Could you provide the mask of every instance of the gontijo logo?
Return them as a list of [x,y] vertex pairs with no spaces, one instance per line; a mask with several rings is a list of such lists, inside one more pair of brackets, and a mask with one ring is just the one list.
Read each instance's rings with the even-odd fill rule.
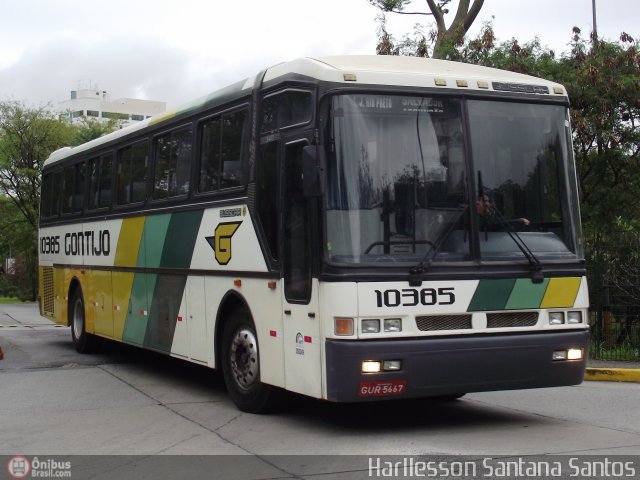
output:
[[243,222],[224,222],[218,224],[214,232],[214,237],[205,237],[208,243],[210,244],[214,251],[216,261],[221,265],[227,265],[232,257],[232,248],[231,239],[241,224]]

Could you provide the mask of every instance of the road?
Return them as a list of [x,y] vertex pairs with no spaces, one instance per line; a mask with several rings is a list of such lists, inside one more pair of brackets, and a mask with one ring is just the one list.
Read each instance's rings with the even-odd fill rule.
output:
[[55,326],[38,316],[34,305],[0,305],[0,344],[5,354],[0,363],[0,455],[213,455],[307,455],[415,455],[520,456],[558,454],[581,455],[640,455],[640,383],[586,382],[577,387],[471,394],[455,402],[405,401],[355,405],[339,405],[308,399],[298,399],[287,412],[261,416],[238,412],[226,394],[221,373],[138,349],[109,343],[96,355],[80,355],[73,349],[68,328]]

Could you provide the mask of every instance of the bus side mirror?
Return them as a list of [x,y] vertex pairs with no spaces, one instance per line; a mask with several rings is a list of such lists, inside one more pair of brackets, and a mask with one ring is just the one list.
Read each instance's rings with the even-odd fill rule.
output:
[[305,197],[318,197],[322,195],[323,191],[322,177],[323,165],[324,165],[322,151],[321,147],[316,145],[308,145],[303,148],[302,168],[303,180],[303,192]]

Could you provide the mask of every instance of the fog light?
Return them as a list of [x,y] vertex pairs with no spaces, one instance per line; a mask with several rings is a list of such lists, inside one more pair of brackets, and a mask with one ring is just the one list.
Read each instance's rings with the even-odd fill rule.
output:
[[567,359],[570,360],[581,360],[583,357],[583,350],[581,349],[572,348],[567,350]]
[[582,322],[582,312],[580,311],[569,311],[567,315],[567,323],[570,324],[581,324]]
[[377,373],[381,371],[381,362],[379,361],[363,361],[362,364],[362,373]]
[[402,369],[402,361],[400,360],[385,360],[383,363],[383,370],[386,371],[398,371]]
[[399,318],[393,318],[391,319],[384,319],[384,332],[401,332],[402,330],[402,320]]
[[334,319],[334,329],[335,335],[345,336],[346,335],[353,335],[354,331],[354,318],[344,318],[338,317]]
[[552,355],[552,360],[555,361],[560,361],[567,360],[567,352],[566,350],[562,350],[560,351],[554,351]]
[[549,315],[549,324],[552,325],[560,325],[565,323],[564,312],[550,312]]
[[361,323],[361,329],[362,333],[380,333],[380,319],[363,319]]

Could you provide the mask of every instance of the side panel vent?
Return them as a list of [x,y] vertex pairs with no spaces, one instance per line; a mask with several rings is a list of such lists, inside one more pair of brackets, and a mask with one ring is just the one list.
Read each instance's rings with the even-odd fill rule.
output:
[[54,274],[53,267],[42,267],[43,283],[43,310],[44,314],[48,316],[53,317],[55,312],[54,278]]

